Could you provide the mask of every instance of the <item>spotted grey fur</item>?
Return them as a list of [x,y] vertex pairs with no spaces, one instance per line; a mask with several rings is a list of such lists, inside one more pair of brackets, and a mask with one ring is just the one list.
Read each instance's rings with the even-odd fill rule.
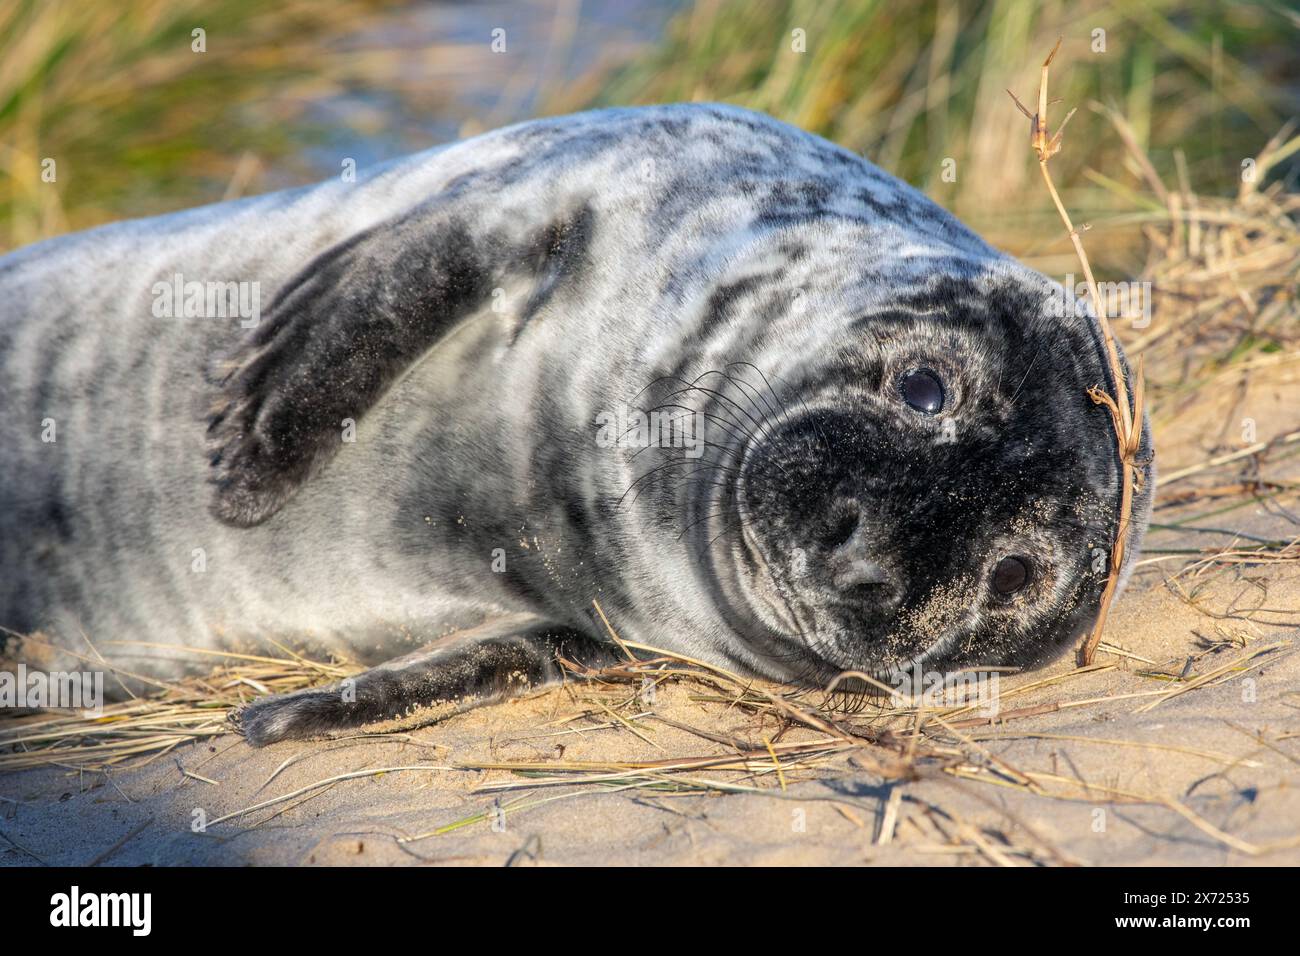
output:
[[[359,177],[97,229],[41,243],[0,258],[0,614],[8,657],[48,666],[112,666],[122,687],[212,665],[199,651],[266,649],[268,639],[373,665],[353,683],[254,703],[240,717],[253,743],[336,731],[359,723],[416,721],[558,679],[557,659],[599,665],[611,655],[599,605],[625,638],[772,678],[815,684],[849,668],[893,676],[911,669],[1043,663],[1094,620],[1116,522],[1119,470],[1107,416],[1084,392],[1109,378],[1095,321],[1046,306],[1060,288],[996,251],[927,198],[850,152],[756,113],[712,104],[603,111],[525,123],[383,166]],[[155,317],[156,283],[184,280],[258,283],[266,313],[252,330],[233,319]],[[596,421],[619,403],[703,421],[702,455],[671,447],[625,448],[596,440]],[[899,398],[899,375],[928,368],[946,388],[941,414],[921,415]],[[1023,555],[1033,575],[1010,599],[989,591],[991,570],[1005,554]],[[1135,555],[1150,507],[1150,438],[1128,553]]]

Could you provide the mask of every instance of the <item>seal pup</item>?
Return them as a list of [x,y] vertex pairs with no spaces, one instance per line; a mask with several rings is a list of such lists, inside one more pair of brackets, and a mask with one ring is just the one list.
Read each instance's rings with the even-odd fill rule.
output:
[[[211,652],[264,647],[267,638],[373,666],[342,685],[254,701],[239,716],[252,744],[335,732],[370,722],[418,722],[558,680],[560,658],[598,666],[615,652],[594,600],[625,638],[771,679],[814,685],[850,669],[883,677],[992,665],[1039,665],[1070,645],[1094,621],[1117,523],[1120,466],[1108,416],[1084,391],[1111,384],[1098,325],[1085,309],[1061,308],[1062,288],[993,249],[926,197],[851,152],[762,115],[717,104],[607,110],[525,123],[379,167],[362,176],[59,237],[0,258],[0,616],[12,658],[108,665],[122,686],[212,666]],[[1127,531],[1130,567],[1148,519],[1152,484],[1150,431],[1143,423],[1143,481]]]

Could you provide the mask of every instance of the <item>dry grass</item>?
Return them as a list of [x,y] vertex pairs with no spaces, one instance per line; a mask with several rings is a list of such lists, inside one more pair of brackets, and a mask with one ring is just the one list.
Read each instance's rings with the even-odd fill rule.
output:
[[[1027,51],[1046,50],[1064,33],[1057,95],[1073,105],[1100,99],[1128,116],[1135,142],[1151,153],[1156,169],[1172,174],[1171,152],[1182,145],[1190,181],[1212,193],[1233,188],[1233,165],[1296,111],[1293,50],[1300,23],[1278,5],[1214,3],[1209,0],[1156,0],[1140,4],[1102,0],[1031,3],[923,1],[905,4],[866,3],[859,0],[778,0],[758,5],[742,0],[702,0],[684,5],[663,44],[625,66],[613,64],[553,96],[554,113],[581,106],[717,99],[764,111],[856,151],[929,194],[998,246],[1012,249],[1053,276],[1071,268],[1069,250],[1044,249],[1040,244],[1059,235],[1053,210],[1025,198],[1033,195],[1033,170],[1024,163],[1021,117],[1006,107],[1003,90],[1019,83]],[[1127,184],[1125,146],[1105,133],[1105,119],[1084,111],[1070,129],[1077,144],[1054,165],[1064,201],[1080,218],[1096,222],[1132,204],[1087,174],[1091,168]],[[1141,253],[1141,235],[1136,229],[1110,234],[1093,252],[1102,271],[1131,274]],[[955,161],[956,182],[944,179],[945,159]],[[794,30],[804,31],[806,52],[794,50]],[[1093,30],[1106,30],[1105,51],[1099,51]]]
[[[842,775],[863,775],[887,785],[926,780],[1007,787],[1050,798],[1153,805],[1170,809],[1218,842],[1254,857],[1300,843],[1300,838],[1269,846],[1253,845],[1226,834],[1168,795],[1113,787],[1101,782],[1011,766],[981,744],[993,734],[1005,738],[1017,721],[1066,710],[1102,709],[1123,701],[1142,701],[1151,709],[1178,695],[1236,679],[1290,651],[1287,642],[1274,642],[1233,654],[1222,650],[1223,659],[1204,674],[1187,680],[1165,674],[1135,675],[1134,681],[1158,685],[1122,693],[1088,694],[1088,679],[1117,669],[1117,664],[1099,664],[1050,677],[1019,676],[1002,685],[997,716],[974,716],[987,702],[959,699],[932,706],[878,696],[852,698],[848,709],[841,695],[775,687],[652,648],[628,645],[648,657],[593,672],[570,664],[573,703],[577,710],[553,720],[551,734],[602,729],[617,732],[651,732],[658,722],[695,736],[698,747],[652,759],[469,761],[454,764],[458,769],[508,771],[515,779],[482,783],[473,793],[520,796],[424,833],[401,838],[404,843],[419,842],[488,820],[496,813],[514,813],[553,799],[564,799],[595,791],[652,793],[659,799],[699,793],[743,793],[784,800],[794,783]],[[1073,861],[1041,838],[1033,846],[996,848],[975,827],[935,825],[950,850],[953,839],[998,864]],[[658,716],[646,699],[646,688],[676,685],[717,719],[717,726],[695,726]],[[1259,766],[1239,756],[1143,741],[1077,738],[1078,742],[1101,747],[1168,749],[1223,766]],[[877,844],[890,842],[902,792],[894,790],[874,837]],[[949,815],[936,805],[908,797],[924,809],[926,818]],[[1046,693],[1050,702],[1015,706]],[[840,811],[854,821],[852,805],[846,802]],[[562,792],[539,798],[530,794]]]
[[1036,112],[1031,114],[1011,92],[1011,97],[1022,114],[1031,120],[1031,146],[1037,157],[1042,178],[1074,248],[1085,277],[1094,315],[1104,337],[1114,395],[1107,393],[1099,382],[1087,391],[1096,404],[1105,405],[1111,416],[1120,464],[1120,498],[1116,531],[1110,554],[1109,571],[1093,629],[1080,648],[1078,658],[1081,666],[1090,665],[1103,634],[1108,615],[1123,569],[1135,487],[1142,476],[1144,464],[1137,461],[1144,425],[1144,383],[1141,356],[1132,375],[1131,404],[1128,378],[1120,359],[1106,304],[1101,299],[1096,281],[1078,229],[1074,226],[1057,190],[1048,167],[1049,160],[1060,152],[1064,129],[1076,111],[1071,109],[1054,135],[1049,134],[1047,110],[1050,66],[1064,40],[1059,39],[1042,64]]
[[231,654],[217,654],[225,663],[206,677],[193,677],[165,685],[147,697],[105,706],[101,714],[93,717],[60,710],[0,719],[0,773],[52,766],[82,771],[143,766],[183,745],[230,733],[226,713],[263,694],[290,692],[355,673],[360,669],[338,662],[317,662],[295,655],[278,658]]
[[[1183,177],[1175,188],[1158,178],[1136,145],[1131,148],[1145,174],[1148,191],[1132,198],[1141,208],[1116,220],[1121,224],[1139,224],[1148,243],[1148,261],[1138,279],[1151,283],[1153,321],[1128,344],[1130,354],[1145,356],[1148,366],[1163,369],[1168,374],[1154,381],[1150,396],[1153,416],[1158,423],[1176,415],[1205,388],[1217,387],[1247,371],[1267,369],[1300,360],[1300,195],[1277,181],[1261,187],[1267,172],[1300,150],[1300,138],[1289,125],[1274,136],[1254,158],[1254,176],[1243,180],[1235,197],[1198,196]],[[1288,444],[1300,438],[1294,428],[1249,450],[1238,450],[1212,463],[1211,467],[1227,464],[1276,444]],[[1202,469],[1187,469],[1161,475],[1162,488]],[[1121,138],[1131,143],[1124,119],[1110,113]]]
[[[963,786],[1011,788],[1047,798],[1151,805],[1168,808],[1223,845],[1254,857],[1300,843],[1300,839],[1267,846],[1250,844],[1220,830],[1168,794],[1115,787],[1101,781],[1013,766],[995,755],[980,741],[1013,735],[1017,721],[1070,710],[1106,709],[1128,701],[1152,709],[1177,696],[1238,679],[1294,650],[1281,641],[1240,649],[1223,645],[1209,652],[1210,668],[1186,679],[1177,673],[1178,660],[1131,674],[1131,690],[1098,694],[1089,689],[1090,680],[1121,667],[1109,662],[1050,676],[1004,677],[994,717],[980,713],[989,701],[966,697],[921,701],[791,690],[748,679],[714,666],[641,645],[627,644],[628,662],[594,671],[566,662],[567,686],[548,694],[567,696],[568,706],[524,740],[603,732],[624,735],[638,756],[599,760],[471,760],[382,766],[333,774],[209,820],[209,828],[232,822],[256,826],[283,812],[286,805],[348,781],[395,773],[505,771],[512,778],[481,783],[470,792],[494,797],[490,806],[426,832],[399,836],[398,843],[410,845],[550,802],[597,792],[636,792],[662,800],[685,794],[748,794],[783,800],[792,786],[811,779],[863,774],[886,785],[928,780]],[[163,758],[181,745],[232,733],[225,714],[254,694],[292,690],[354,672],[349,666],[290,657],[231,659],[206,679],[185,681],[148,698],[108,707],[100,717],[48,714],[0,723],[0,772],[51,766],[77,772],[131,769]],[[962,846],[998,865],[1075,862],[1044,840],[1026,846],[1004,845],[935,804],[910,796],[926,826],[930,848]],[[1137,740],[1062,737],[1095,747],[1164,749],[1224,767],[1259,765],[1241,756]],[[670,690],[694,702],[711,721],[688,723],[655,713],[654,695]],[[680,732],[673,739],[698,741],[695,747],[656,748],[660,756],[645,758],[643,745],[660,724]],[[885,816],[873,837],[878,844],[891,841],[894,824]],[[215,786],[199,772],[202,760],[184,775]],[[301,753],[284,762],[263,786],[269,785]],[[860,825],[850,801],[839,812]],[[1030,731],[1025,735],[1047,739],[1053,735]]]

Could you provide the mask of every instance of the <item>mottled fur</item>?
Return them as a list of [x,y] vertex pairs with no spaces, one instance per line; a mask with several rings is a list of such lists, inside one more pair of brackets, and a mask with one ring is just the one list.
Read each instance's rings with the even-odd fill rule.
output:
[[[16,653],[37,663],[70,651],[145,676],[168,678],[211,661],[183,650],[257,647],[267,637],[376,664],[429,647],[359,679],[361,708],[332,691],[258,701],[241,718],[254,743],[396,718],[438,700],[486,700],[554,679],[557,641],[578,641],[594,661],[607,634],[590,610],[596,598],[625,637],[774,678],[817,682],[841,670],[1043,662],[1093,620],[1104,576],[1093,564],[1115,535],[1119,468],[1107,415],[1083,390],[1109,380],[1095,321],[1053,315],[1046,303],[1060,288],[994,250],[925,197],[849,152],[761,115],[713,104],[604,111],[523,124],[386,165],[360,177],[64,236],[0,258],[0,625],[33,638]],[[259,282],[266,312],[251,331],[234,319],[155,318],[152,287],[178,273],[187,280]],[[596,440],[598,416],[622,404],[700,416],[707,424],[703,456],[678,448],[610,448]],[[940,416],[920,415],[900,400],[897,376],[920,365],[942,374],[950,399]],[[990,567],[1005,553],[1025,554],[1036,571],[1026,591],[1006,601],[988,592]],[[440,635],[513,614],[516,635],[440,646]],[[869,554],[881,578],[842,589],[831,581],[848,551]],[[1139,493],[1129,555],[1135,555],[1149,510],[1150,480]],[[42,421],[54,420],[58,441],[42,442]]]

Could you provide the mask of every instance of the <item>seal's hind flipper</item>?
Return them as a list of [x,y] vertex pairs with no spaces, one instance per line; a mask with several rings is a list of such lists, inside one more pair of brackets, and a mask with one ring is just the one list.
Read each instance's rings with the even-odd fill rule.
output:
[[589,667],[600,667],[617,659],[612,647],[567,628],[533,625],[506,633],[484,634],[484,628],[463,632],[422,650],[388,662],[334,685],[259,699],[232,713],[230,718],[252,745],[261,746],[283,740],[328,736],[370,725],[377,730],[410,729],[483,705],[499,702],[562,679],[558,657]]

